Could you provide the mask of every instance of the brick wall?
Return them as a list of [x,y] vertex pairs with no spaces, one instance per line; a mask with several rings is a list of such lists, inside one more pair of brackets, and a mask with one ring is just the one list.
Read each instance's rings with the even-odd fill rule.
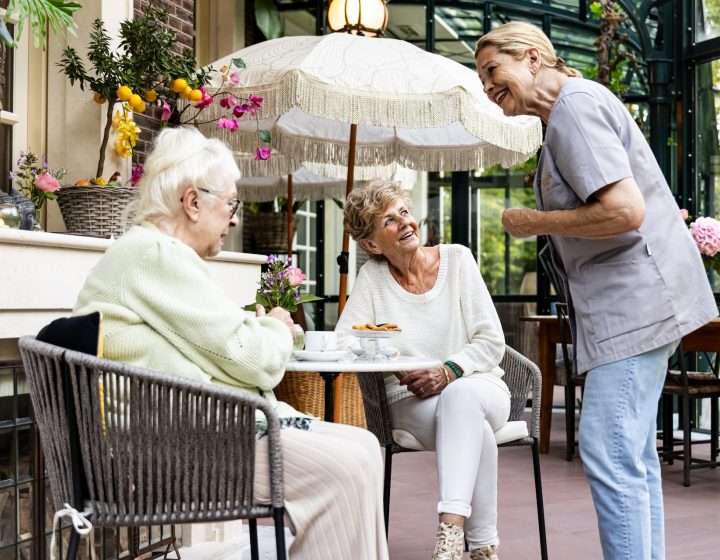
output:
[[[195,0],[134,0],[134,17],[139,17],[144,7],[149,4],[165,9],[169,15],[168,26],[177,33],[177,49],[179,53],[186,48],[194,49],[194,40]],[[154,139],[161,127],[160,115],[161,111],[155,107],[150,107],[145,114],[135,115],[135,119],[142,131],[133,154],[133,163],[143,163],[146,154],[150,151]]]

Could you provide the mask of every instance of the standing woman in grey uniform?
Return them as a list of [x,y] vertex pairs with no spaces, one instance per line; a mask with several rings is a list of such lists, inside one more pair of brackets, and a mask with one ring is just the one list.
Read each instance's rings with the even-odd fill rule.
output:
[[567,284],[577,370],[587,373],[580,427],[580,451],[596,510],[604,559],[644,560],[665,558],[660,466],[656,450],[656,415],[669,357],[682,337],[716,317],[718,311],[699,255],[682,220],[675,201],[644,136],[623,104],[603,85],[584,79],[557,56],[551,42],[538,28],[524,22],[510,22],[481,37],[476,48],[476,64],[487,95],[509,115],[538,115],[547,126],[534,186],[538,209],[506,209],[501,220],[507,232],[518,238],[549,234],[556,262]]

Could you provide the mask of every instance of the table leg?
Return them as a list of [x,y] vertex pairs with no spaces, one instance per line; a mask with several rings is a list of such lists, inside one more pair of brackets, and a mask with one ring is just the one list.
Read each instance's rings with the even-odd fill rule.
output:
[[334,422],[334,386],[335,380],[339,375],[339,373],[324,372],[320,372],[321,377],[325,380],[324,397],[324,420],[328,422]]
[[549,450],[549,446],[552,414],[552,406],[554,386],[555,371],[556,349],[555,343],[551,343],[549,334],[550,328],[549,324],[542,323],[539,325],[538,342],[538,358],[542,379],[541,403],[540,416],[540,453],[547,454]]

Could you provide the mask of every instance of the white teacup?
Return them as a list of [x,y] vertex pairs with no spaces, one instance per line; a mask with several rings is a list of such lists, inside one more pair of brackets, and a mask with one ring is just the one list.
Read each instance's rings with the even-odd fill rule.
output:
[[305,331],[305,349],[309,351],[333,351],[337,350],[337,334],[332,331]]

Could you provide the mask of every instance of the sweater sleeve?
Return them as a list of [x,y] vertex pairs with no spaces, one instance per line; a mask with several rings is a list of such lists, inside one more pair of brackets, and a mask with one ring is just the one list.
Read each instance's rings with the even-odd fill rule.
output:
[[284,365],[292,350],[292,336],[283,323],[270,317],[255,318],[241,309],[210,280],[205,263],[189,248],[179,244],[158,242],[147,245],[137,257],[136,264],[124,272],[118,283],[118,293],[123,305],[135,311],[143,321],[183,352],[203,370],[221,382],[269,390],[279,383],[284,373]]
[[459,276],[462,280],[461,297],[461,308],[469,342],[446,358],[461,367],[466,375],[491,372],[497,368],[504,355],[505,349],[504,335],[500,321],[490,295],[479,271],[478,266],[469,250],[463,247],[460,254]]

